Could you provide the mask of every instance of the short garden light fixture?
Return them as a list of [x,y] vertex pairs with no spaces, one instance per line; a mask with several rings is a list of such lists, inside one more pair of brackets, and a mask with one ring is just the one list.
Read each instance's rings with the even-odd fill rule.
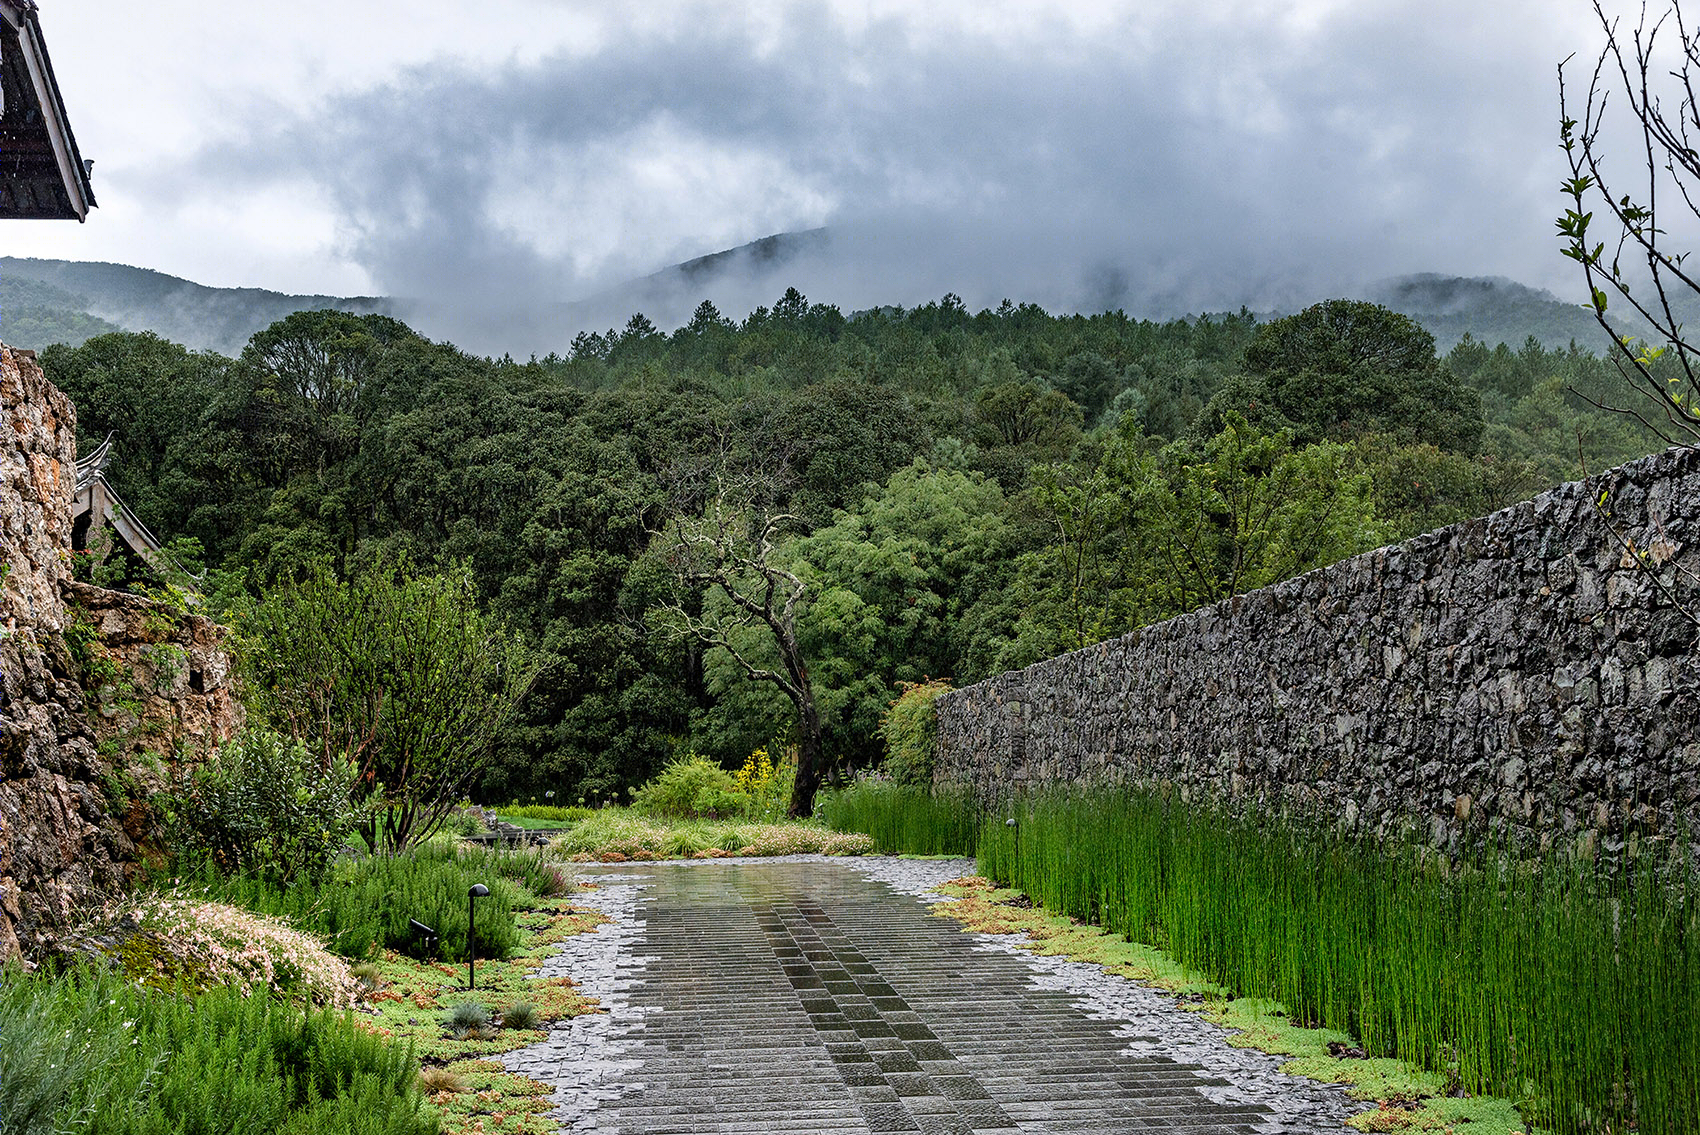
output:
[[436,955],[437,933],[433,928],[415,919],[409,918],[410,929],[414,935],[423,941],[423,951],[429,954],[434,959]]
[[469,919],[467,944],[468,950],[469,989],[475,988],[475,971],[474,967],[476,938],[475,937],[475,899],[490,895],[489,887],[481,883],[476,883],[469,890]]

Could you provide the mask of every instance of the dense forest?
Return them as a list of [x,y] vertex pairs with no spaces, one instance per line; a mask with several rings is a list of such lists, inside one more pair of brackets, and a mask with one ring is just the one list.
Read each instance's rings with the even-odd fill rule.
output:
[[118,457],[109,475],[134,511],[170,543],[214,610],[326,564],[340,574],[398,560],[468,570],[488,611],[525,637],[542,667],[521,722],[505,732],[483,798],[616,798],[687,748],[736,763],[759,745],[793,739],[799,715],[779,684],[748,681],[747,668],[785,670],[773,628],[703,582],[700,539],[710,522],[759,555],[732,565],[747,578],[795,582],[793,651],[808,670],[826,755],[840,771],[877,760],[879,718],[903,682],[976,680],[1506,503],[1661,446],[1637,421],[1590,404],[1621,400],[1621,378],[1591,351],[1461,342],[1443,357],[1412,320],[1371,304],[1338,300],[1269,323],[1238,314],[1158,323],[1121,315],[1055,316],[1028,304],[970,313],[958,299],[847,315],[792,291],[737,323],[705,304],[671,335],[637,314],[623,329],[577,336],[564,354],[524,362],[471,356],[384,316],[322,311],[295,313],[254,336],[237,357],[192,352],[150,334],[110,333],[42,353],[49,376],[75,400],[85,449],[115,432]]

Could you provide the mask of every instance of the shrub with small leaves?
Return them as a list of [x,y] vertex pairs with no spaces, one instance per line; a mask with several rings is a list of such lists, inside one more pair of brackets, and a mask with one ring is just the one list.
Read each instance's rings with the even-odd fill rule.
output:
[[225,874],[251,873],[270,877],[286,885],[298,877],[312,881],[322,877],[352,831],[359,815],[350,801],[352,770],[340,760],[327,763],[300,744],[268,730],[249,730],[236,741],[221,747],[203,763],[180,774],[167,807],[172,819],[172,841],[180,857],[209,859]]
[[411,1045],[396,1045],[370,1031],[358,1017],[339,1011],[310,1011],[222,986],[195,997],[138,986],[115,973],[85,970],[49,975],[8,969],[0,979],[0,1132],[34,1135],[246,1135],[255,1131],[304,1135],[436,1135],[441,1125],[418,1095],[418,1062]]
[[748,805],[749,797],[739,790],[738,782],[733,775],[706,757],[692,753],[670,763],[658,776],[635,791],[632,803],[638,810],[656,815],[678,817],[726,817],[740,815]]

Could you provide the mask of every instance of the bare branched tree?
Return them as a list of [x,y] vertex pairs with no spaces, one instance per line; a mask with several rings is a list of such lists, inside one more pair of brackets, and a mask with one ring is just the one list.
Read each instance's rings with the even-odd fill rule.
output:
[[[1700,277],[1670,231],[1700,222],[1700,103],[1695,90],[1700,71],[1700,41],[1689,31],[1678,3],[1652,19],[1644,6],[1634,29],[1627,31],[1595,0],[1594,9],[1605,35],[1581,108],[1577,108],[1566,84],[1566,70],[1574,56],[1559,64],[1561,142],[1571,173],[1563,188],[1571,203],[1557,223],[1564,254],[1582,265],[1594,315],[1613,343],[1620,373],[1656,407],[1651,414],[1627,407],[1601,407],[1638,418],[1669,444],[1700,444],[1700,383],[1695,370],[1700,341],[1683,325],[1686,314],[1700,314]],[[1634,161],[1626,170],[1614,167],[1610,181],[1603,166],[1608,137],[1634,138]],[[1628,332],[1637,321],[1652,330],[1652,339],[1639,339]],[[1609,230],[1601,240],[1595,226]]]
[[[812,815],[814,798],[825,771],[820,717],[797,633],[797,618],[808,588],[805,580],[782,565],[778,552],[779,538],[798,519],[773,507],[773,485],[764,477],[730,475],[718,469],[708,475],[708,489],[699,509],[677,508],[663,529],[651,530],[652,546],[691,596],[720,595],[726,602],[693,604],[680,597],[662,603],[676,632],[727,653],[751,680],[773,684],[791,701],[796,711],[799,749],[797,773],[787,814],[800,818]],[[741,630],[764,627],[780,660],[779,669],[759,663],[743,647]]]

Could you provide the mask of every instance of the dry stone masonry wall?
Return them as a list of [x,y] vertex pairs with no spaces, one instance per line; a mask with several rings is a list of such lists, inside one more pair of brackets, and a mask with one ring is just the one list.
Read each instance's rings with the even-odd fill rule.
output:
[[241,721],[229,687],[229,663],[212,622],[152,601],[77,584],[68,577],[75,464],[75,413],[68,400],[45,379],[32,354],[0,346],[0,961],[40,951],[88,905],[121,886],[151,825],[146,801],[161,785],[164,758],[228,738]]
[[1126,782],[1167,787],[1186,799],[1323,814],[1357,830],[1388,836],[1415,827],[1448,846],[1481,831],[1505,832],[1526,847],[1558,843],[1612,851],[1633,834],[1700,835],[1700,683],[1695,650],[1700,591],[1700,451],[1675,448],[1474,521],[1464,522],[940,697],[937,780],[971,784],[986,798],[1051,785]]

